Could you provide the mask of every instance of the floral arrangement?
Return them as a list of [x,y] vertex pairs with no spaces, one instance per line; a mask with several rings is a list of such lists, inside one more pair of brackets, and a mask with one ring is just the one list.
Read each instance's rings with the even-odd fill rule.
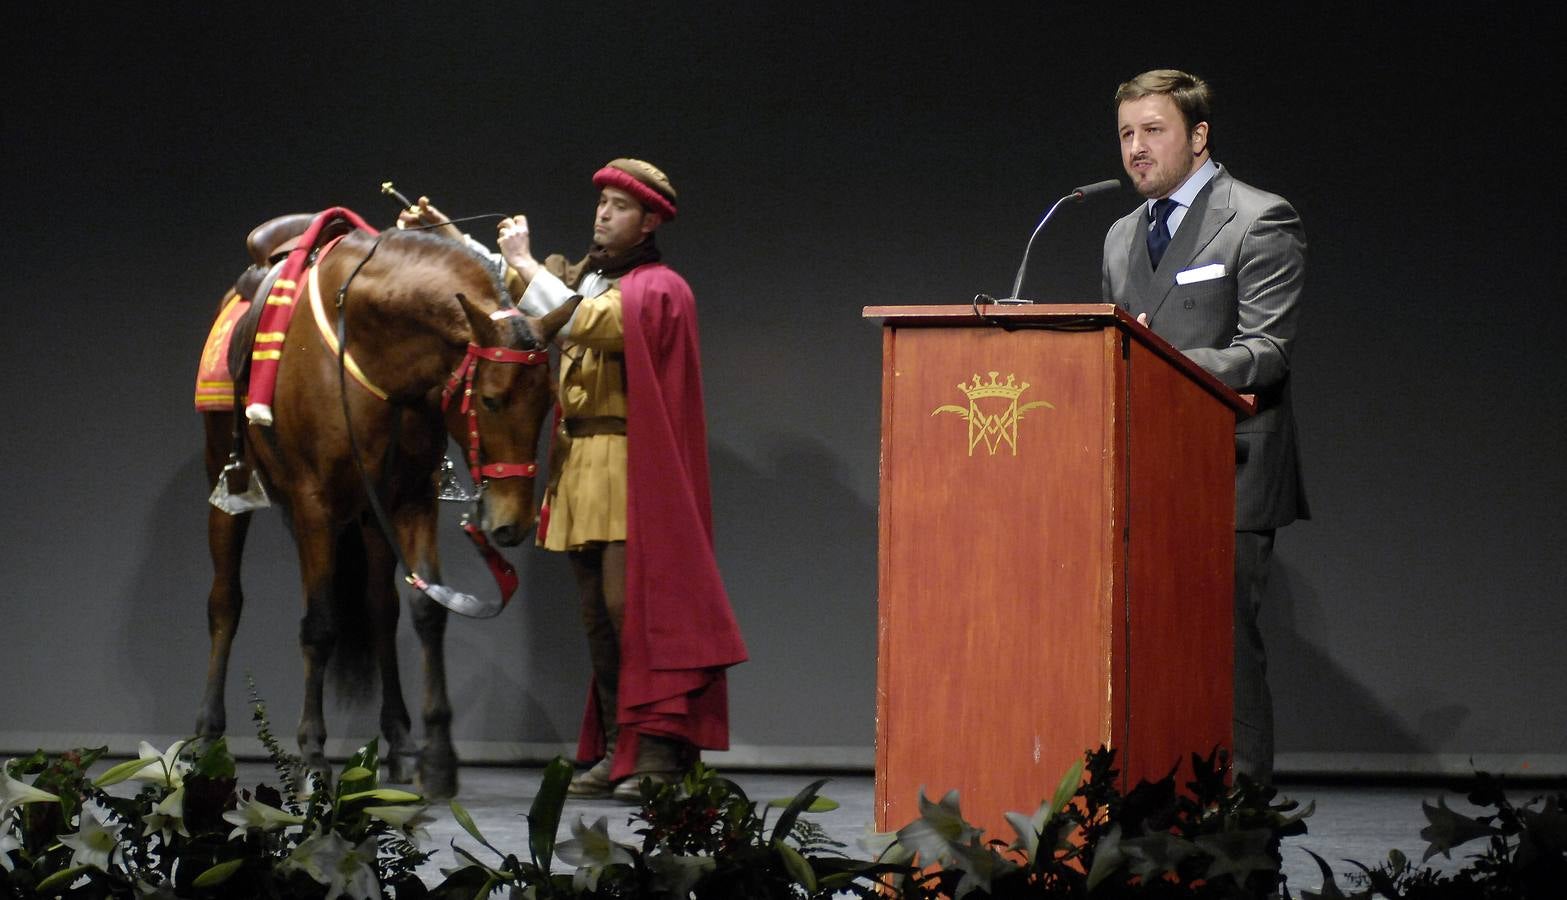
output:
[[139,756],[89,778],[89,769],[104,756],[104,748],[9,760],[0,771],[0,898],[58,897],[79,900],[106,898],[352,898],[368,900],[426,894],[414,870],[430,856],[417,847],[428,806],[418,794],[378,786],[378,744],[373,741],[348,760],[331,785],[315,774],[305,776],[310,787],[300,790],[301,761],[282,753],[266,728],[264,708],[258,702],[256,716],[284,787],[237,790],[234,760],[222,738],[202,743],[181,741],[161,752],[143,741]]
[[[920,797],[921,817],[895,832],[868,835],[860,844],[870,858],[854,858],[804,816],[837,806],[818,794],[826,779],[811,783],[791,799],[758,804],[734,782],[699,764],[676,785],[642,785],[642,804],[631,816],[640,844],[612,841],[606,818],[571,825],[571,839],[556,842],[572,768],[563,758],[550,763],[528,814],[528,846],[522,854],[494,846],[455,800],[450,813],[482,851],[452,845],[459,862],[431,887],[415,871],[433,855],[419,848],[430,814],[420,795],[379,786],[376,742],[355,753],[331,781],[303,773],[301,761],[280,751],[258,702],[255,715],[281,784],[238,790],[233,759],[222,740],[178,743],[164,751],[143,743],[138,757],[89,776],[103,749],[11,759],[0,770],[0,898],[202,898],[470,900],[508,893],[515,900],[558,898],[698,898],[704,900],[837,897],[978,900],[985,898],[1291,898],[1281,871],[1281,838],[1305,833],[1306,809],[1239,775],[1231,785],[1223,754],[1191,758],[1192,779],[1177,787],[1174,774],[1119,792],[1113,751],[1090,751],[1033,815],[1008,814],[1014,840],[989,839],[963,819],[955,792],[936,802]],[[1469,802],[1495,811],[1475,818],[1427,803],[1426,860],[1474,840],[1486,848],[1458,873],[1444,874],[1413,864],[1396,850],[1376,868],[1358,863],[1344,888],[1319,856],[1323,885],[1302,900],[1417,900],[1480,897],[1558,897],[1567,883],[1567,792],[1512,805],[1497,778],[1480,774]]]

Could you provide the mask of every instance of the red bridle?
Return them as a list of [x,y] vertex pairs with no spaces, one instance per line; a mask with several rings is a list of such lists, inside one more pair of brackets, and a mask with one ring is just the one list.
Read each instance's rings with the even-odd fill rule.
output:
[[470,343],[463,361],[450,377],[443,392],[442,409],[447,411],[460,383],[463,387],[460,411],[467,416],[468,428],[467,458],[475,489],[482,489],[482,480],[486,478],[534,477],[539,469],[537,463],[531,460],[525,463],[507,462],[494,462],[481,465],[481,440],[477,409],[473,400],[473,385],[480,360],[508,364],[535,365],[548,364],[548,353],[544,350],[518,350],[501,347],[483,347]]

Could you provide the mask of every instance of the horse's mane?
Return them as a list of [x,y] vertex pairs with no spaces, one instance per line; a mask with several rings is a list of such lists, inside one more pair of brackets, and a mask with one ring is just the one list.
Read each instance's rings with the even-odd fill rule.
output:
[[[423,282],[440,286],[437,290],[438,303],[422,302],[412,314],[451,334],[466,333],[471,329],[454,294],[461,292],[481,310],[493,304],[496,310],[515,308],[498,272],[467,245],[428,231],[418,230],[387,230],[375,238],[359,232],[348,239],[368,253],[374,245],[374,252],[365,266],[365,272],[396,283]],[[530,347],[538,344],[532,330],[521,317],[510,317],[496,328],[503,331],[509,326],[508,345]],[[409,302],[414,295],[394,291],[387,295],[394,301]],[[483,294],[476,290],[482,284]]]

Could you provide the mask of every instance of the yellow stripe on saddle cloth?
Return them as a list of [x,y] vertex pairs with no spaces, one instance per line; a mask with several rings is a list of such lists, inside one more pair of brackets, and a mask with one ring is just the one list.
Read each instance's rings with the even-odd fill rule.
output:
[[[228,363],[229,349],[235,326],[251,307],[251,303],[232,290],[225,300],[207,338],[198,368],[194,401],[197,412],[226,412],[234,409],[234,383]],[[316,325],[326,345],[334,355],[339,351],[333,324],[328,320],[318,285],[317,268],[313,265],[309,270],[307,286],[311,308]],[[388,399],[388,394],[371,382],[351,355],[345,357],[344,368],[360,385],[382,400]],[[259,343],[268,339],[278,347],[270,353],[281,356],[283,335],[258,335],[255,340]]]
[[234,404],[234,385],[227,361],[230,342],[235,325],[249,309],[252,303],[231,290],[209,332],[199,363],[194,398],[195,407],[198,412],[232,411]]

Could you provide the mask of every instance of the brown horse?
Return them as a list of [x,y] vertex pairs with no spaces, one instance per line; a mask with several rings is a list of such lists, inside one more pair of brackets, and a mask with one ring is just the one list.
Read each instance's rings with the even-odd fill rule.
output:
[[[407,782],[416,761],[419,784],[430,797],[454,796],[457,780],[442,648],[448,610],[421,592],[412,593],[411,610],[424,661],[424,748],[416,751],[398,673],[395,641],[400,606],[394,577],[400,549],[408,568],[438,583],[436,485],[449,434],[457,439],[480,474],[479,525],[498,544],[514,547],[535,525],[532,458],[552,393],[546,347],[570,309],[540,321],[519,314],[482,260],[454,241],[419,232],[389,231],[377,237],[351,232],[317,262],[308,276],[323,311],[315,315],[303,289],[287,332],[273,403],[276,418],[270,427],[246,426],[243,459],[283,508],[296,545],[305,601],[300,633],[306,685],[298,736],[301,753],[311,768],[326,772],[323,687],[329,659],[342,638],[353,636],[373,655],[381,680],[380,724],[392,781]],[[224,693],[229,655],[243,604],[239,569],[251,512],[232,514],[209,508],[209,547],[215,571],[207,606],[211,646],[206,689],[196,728],[200,735],[221,735],[226,725]],[[234,413],[204,413],[209,484],[216,484],[233,445]],[[373,485],[393,532],[390,543],[368,500],[366,481]],[[342,375],[335,335],[346,334],[347,370],[357,363],[356,378]],[[471,375],[471,394],[464,401],[463,373]]]

